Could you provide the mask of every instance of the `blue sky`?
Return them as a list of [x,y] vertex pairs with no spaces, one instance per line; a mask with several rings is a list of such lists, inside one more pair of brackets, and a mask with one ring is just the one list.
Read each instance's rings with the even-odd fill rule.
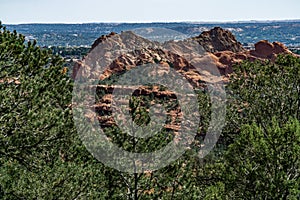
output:
[[300,0],[253,0],[249,1],[239,0],[224,0],[220,1],[206,0],[149,0],[145,1],[141,0],[72,0],[0,0],[0,20],[6,24],[29,23],[75,23],[98,22],[159,22],[182,21],[192,21],[196,22],[209,21],[232,21],[265,20],[275,20],[300,19]]

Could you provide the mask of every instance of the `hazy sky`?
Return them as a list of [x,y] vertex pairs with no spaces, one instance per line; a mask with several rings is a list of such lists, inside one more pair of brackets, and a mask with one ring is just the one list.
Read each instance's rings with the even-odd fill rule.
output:
[[273,20],[296,19],[300,19],[300,0],[218,0],[220,1],[212,0],[144,0],[75,0],[0,0],[0,19],[4,24],[19,23],[73,23],[96,22],[158,22],[181,21],[193,21],[197,22],[206,21],[225,21],[258,20]]

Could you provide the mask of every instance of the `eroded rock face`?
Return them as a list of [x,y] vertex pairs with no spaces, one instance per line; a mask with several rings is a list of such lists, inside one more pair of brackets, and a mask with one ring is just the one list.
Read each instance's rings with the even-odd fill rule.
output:
[[292,54],[292,52],[288,50],[288,48],[283,45],[283,44],[279,42],[275,42],[271,43],[269,41],[265,40],[261,40],[255,44],[255,50],[251,50],[250,53],[252,55],[256,57],[265,59],[269,59],[273,61],[275,60],[278,54]]
[[[111,34],[107,37],[103,36],[95,42],[92,49],[82,62],[78,62],[73,69],[73,77],[82,77],[88,79],[95,78],[95,73],[99,81],[99,85],[92,85],[105,94],[93,105],[89,106],[100,114],[97,118],[101,125],[105,127],[117,124],[111,115],[112,109],[112,92],[116,89],[122,89],[122,92],[127,92],[131,93],[132,88],[124,88],[120,85],[113,84],[113,86],[105,85],[106,81],[115,75],[121,75],[127,71],[129,71],[136,67],[151,64],[160,65],[159,70],[154,72],[162,76],[171,70],[171,68],[181,74],[190,84],[196,88],[200,88],[204,89],[206,87],[202,80],[208,75],[201,75],[197,69],[183,56],[190,43],[169,43],[164,46],[163,44],[159,45],[155,42],[150,41],[140,37],[131,32],[124,32],[118,35],[116,34]],[[174,102],[177,97],[172,91],[162,90],[157,87],[150,88],[145,86],[134,91],[133,95],[151,96],[157,99],[169,99]],[[174,106],[174,109],[168,111],[167,114],[172,121],[164,125],[167,130],[179,131],[178,119],[182,114],[180,108]],[[203,67],[214,62],[208,63],[209,59],[202,59]],[[203,55],[199,55],[192,57],[201,59],[205,57],[203,50]],[[174,79],[174,85],[181,87],[180,82],[177,83],[177,79]],[[92,120],[93,115],[87,115],[88,118]],[[192,44],[198,46],[197,42],[193,41]],[[205,58],[210,58],[207,54]],[[209,73],[209,68],[205,70]],[[104,50],[106,48],[112,51]]]
[[[212,73],[211,68],[215,67],[215,70],[218,71],[214,62],[209,53],[205,52],[197,42],[191,39],[189,41],[179,42],[172,41],[165,44],[158,44],[157,42],[153,42],[136,35],[132,32],[124,32],[120,34],[111,34],[108,36],[103,36],[95,42],[91,51],[87,57],[86,56],[82,62],[77,62],[73,68],[73,79],[77,75],[82,76],[86,76],[86,74],[93,74],[94,70],[92,66],[96,65],[103,70],[99,74],[99,80],[104,80],[113,75],[119,75],[138,66],[149,64],[155,64],[165,67],[162,71],[167,70],[171,67],[188,79],[190,83],[197,87],[201,86],[200,82],[205,78],[199,71],[205,71],[208,73]],[[198,66],[198,70],[187,60],[197,60]],[[196,54],[192,56],[190,54],[190,50],[195,50]],[[98,45],[105,41],[105,46]],[[106,48],[113,51],[102,50]],[[95,60],[92,62],[89,60]],[[198,53],[198,48],[200,49]]]
[[223,29],[219,27],[216,27],[208,31],[206,31],[202,33],[198,36],[194,38],[205,50],[212,53],[221,51],[225,51],[240,52],[245,50],[240,42],[238,42],[233,34],[229,31]]
[[258,57],[267,58],[272,55],[274,47],[274,45],[270,43],[266,40],[262,40],[255,44],[255,50],[251,52],[252,54],[253,55]]
[[[119,36],[119,34],[114,33],[104,36],[99,37],[92,45],[91,52],[104,41],[113,40],[109,42],[109,46],[133,46],[137,44],[140,48],[134,51],[122,55],[110,62],[107,70],[98,78],[104,79],[116,73],[121,73],[125,70],[129,70],[136,66],[148,63],[171,63],[173,67],[177,70],[185,71],[187,75],[192,73],[195,80],[200,80],[200,75],[196,73],[192,65],[186,60],[183,52],[177,52],[176,45],[172,41],[167,44],[171,50],[170,51],[163,49],[157,47],[157,43],[145,39],[138,36],[131,32],[121,33],[123,34],[127,34],[125,42]],[[222,75],[226,75],[233,72],[231,68],[233,65],[245,60],[251,61],[268,59],[274,62],[278,54],[292,54],[292,52],[280,42],[275,42],[271,43],[266,40],[262,40],[255,44],[255,49],[248,51],[244,49],[240,42],[238,42],[232,33],[219,27],[217,27],[211,30],[203,32],[197,37],[191,39],[199,43],[199,48],[205,49],[206,53],[218,68]],[[73,79],[82,65],[79,61],[73,68],[72,78],[73,76]],[[174,45],[176,49],[172,49]]]
[[111,32],[111,33],[107,35],[103,35],[94,41],[94,42],[91,47],[90,52],[101,43],[108,38],[112,37],[113,36],[117,34],[115,32]]
[[[164,47],[155,42],[150,41],[138,36],[131,32],[125,32],[120,34],[112,33],[106,36],[102,36],[95,41],[88,56],[82,62],[78,62],[73,68],[73,72],[72,76],[75,80],[76,75],[88,78],[88,74],[92,74],[94,69],[92,68],[93,64],[86,65],[86,59],[90,59],[90,57],[97,56],[97,53],[104,50],[98,47],[105,42],[108,49],[113,49],[117,51],[105,53],[102,62],[96,59],[95,63],[102,63],[104,69],[97,79],[102,80],[108,79],[114,75],[121,74],[134,68],[140,66],[147,64],[156,64],[161,66],[161,69],[155,73],[162,74],[167,73],[171,67],[186,78],[193,87],[205,89],[206,83],[210,81],[209,77],[211,76],[213,67],[215,67],[223,77],[213,82],[227,81],[227,75],[233,72],[232,66],[246,60],[252,61],[259,60],[263,61],[267,59],[274,62],[278,54],[292,54],[282,43],[278,42],[271,43],[265,40],[259,42],[255,44],[255,49],[248,51],[243,48],[240,42],[236,40],[232,33],[219,27],[217,27],[209,31],[204,32],[197,37],[191,39],[190,41],[195,41],[185,45],[179,42],[167,42]],[[102,99],[93,106],[97,112],[107,113],[111,113],[111,93],[113,90],[112,86],[97,86],[107,92]],[[135,93],[146,96],[152,94],[157,98],[177,98],[171,91],[161,91],[155,87],[151,89],[144,87],[140,87]],[[177,132],[179,128],[175,122],[177,117],[180,116],[180,109],[177,108],[169,113],[173,121],[165,126]],[[103,126],[113,126],[115,123],[112,117],[108,117],[98,116],[99,120]],[[203,54],[190,59],[189,49],[197,49],[197,48],[206,50],[200,54]],[[190,62],[190,60],[196,60],[198,65],[201,66],[200,70]],[[136,48],[131,51],[124,50],[134,46]]]

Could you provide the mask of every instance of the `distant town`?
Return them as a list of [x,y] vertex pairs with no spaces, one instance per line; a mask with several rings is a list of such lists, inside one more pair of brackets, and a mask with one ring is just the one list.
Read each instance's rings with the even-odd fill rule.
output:
[[300,21],[280,21],[278,22],[258,22],[254,23],[252,22],[244,23],[240,22],[236,23],[209,23],[205,24],[201,23],[102,23],[80,24],[30,24],[10,25],[6,25],[9,30],[15,30],[19,33],[25,35],[27,40],[37,40],[39,45],[42,46],[85,47],[89,47],[99,36],[108,34],[111,32],[119,33],[128,30],[136,30],[146,28],[163,28],[172,30],[187,35],[187,37],[196,36],[214,27],[219,26],[232,32],[236,36],[237,40],[242,42],[243,46],[251,48],[255,42],[265,39],[271,42],[275,41],[279,41],[291,48],[300,48]]

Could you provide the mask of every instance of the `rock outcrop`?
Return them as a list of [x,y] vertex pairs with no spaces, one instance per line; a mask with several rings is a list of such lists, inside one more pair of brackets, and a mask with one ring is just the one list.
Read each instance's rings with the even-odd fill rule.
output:
[[288,54],[296,56],[298,56],[290,51],[290,50],[281,43],[279,42],[275,42],[271,43],[266,40],[258,41],[255,45],[255,49],[248,51],[246,50],[238,52],[234,52],[229,50],[216,52],[211,55],[213,57],[217,57],[215,59],[221,74],[226,75],[227,75],[233,72],[232,67],[234,65],[246,60],[250,61],[261,60],[259,61],[269,60],[273,62],[275,62],[276,59],[279,54]]
[[240,52],[245,50],[240,42],[238,42],[233,34],[229,31],[223,29],[219,27],[216,27],[208,31],[205,31],[198,36],[194,38],[197,42],[198,41],[201,46],[208,52],[215,53],[213,52],[225,51]]
[[250,54],[256,57],[265,59],[269,59],[273,61],[275,60],[278,54],[292,54],[292,52],[280,42],[275,42],[271,43],[266,40],[262,40],[255,44],[255,48],[254,50],[250,50]]
[[101,43],[106,40],[106,39],[111,37],[117,34],[115,32],[111,32],[111,33],[107,35],[103,35],[94,41],[94,43],[93,43],[89,52],[90,52],[95,48]]
[[[275,42],[271,43],[266,40],[262,40],[255,44],[255,49],[249,51],[243,48],[240,42],[238,42],[232,33],[219,27],[215,27],[209,31],[205,31],[198,36],[191,39],[199,43],[199,48],[202,47],[210,58],[219,69],[222,75],[226,75],[233,72],[231,66],[245,60],[249,60],[250,61],[267,59],[273,61],[275,60],[278,54],[292,54],[297,56],[290,51],[281,42]],[[133,46],[134,43],[140,43],[139,50],[122,55],[110,63],[107,70],[101,75],[101,79],[106,78],[115,73],[119,73],[145,63],[154,63],[158,61],[162,64],[171,63],[176,69],[180,69],[191,74],[191,71],[194,71],[192,66],[182,55],[178,55],[175,48],[175,53],[158,48],[156,42],[152,42],[138,36],[131,32],[127,32],[126,41],[121,41],[119,35],[113,32],[108,35],[103,35],[96,40],[92,45],[90,52],[94,50],[101,43],[110,39],[114,40],[110,45],[124,46],[126,44]],[[73,68],[72,76],[74,79],[81,65],[82,64],[78,63]],[[198,79],[195,73],[193,72],[194,79]]]
[[[100,63],[105,69],[98,78],[100,80],[106,80],[115,75],[121,74],[138,66],[151,63],[162,66],[162,68],[155,73],[162,74],[168,72],[171,67],[184,76],[189,82],[194,87],[205,89],[207,82],[212,81],[217,82],[227,80],[227,75],[233,72],[232,66],[246,60],[252,61],[259,60],[263,61],[268,60],[274,61],[278,54],[292,54],[282,43],[276,42],[271,43],[265,40],[259,42],[255,44],[255,49],[249,51],[243,48],[240,42],[237,41],[232,33],[219,27],[217,27],[209,31],[206,31],[198,36],[184,42],[190,42],[191,46],[178,42],[171,41],[166,43],[162,46],[156,42],[150,41],[138,36],[131,32],[124,32],[120,34],[112,33],[106,36],[102,36],[95,41],[88,56],[81,62],[77,63],[73,69],[73,79],[76,75],[83,76],[87,74],[92,74],[92,66]],[[98,87],[106,92],[102,99],[93,106],[96,111],[108,114],[111,113],[111,93],[116,86],[111,86],[99,85]],[[162,91],[154,87],[152,90],[147,87],[143,87],[134,92],[147,96],[153,93],[156,98],[167,98],[175,99],[176,95],[169,91]],[[178,126],[175,119],[180,116],[180,109],[176,108],[168,113],[171,117],[172,121],[168,124],[164,127],[171,130],[178,131]],[[100,115],[98,119],[103,126],[110,126],[115,124],[114,118]],[[109,49],[114,49],[114,51],[106,53],[100,56],[102,60],[98,60],[94,57],[95,62],[87,65],[85,59],[89,60],[93,55],[97,57],[99,52],[103,52],[106,47]],[[205,77],[210,77],[213,72],[210,66],[215,66],[222,76],[221,79],[211,80]],[[197,56],[192,59],[188,60],[189,54],[193,54],[193,50],[199,48],[205,50],[202,55]],[[196,69],[191,60],[196,60],[199,65],[203,67],[200,72]],[[136,47],[131,51],[126,51],[131,47]],[[106,46],[101,47],[104,42]]]

